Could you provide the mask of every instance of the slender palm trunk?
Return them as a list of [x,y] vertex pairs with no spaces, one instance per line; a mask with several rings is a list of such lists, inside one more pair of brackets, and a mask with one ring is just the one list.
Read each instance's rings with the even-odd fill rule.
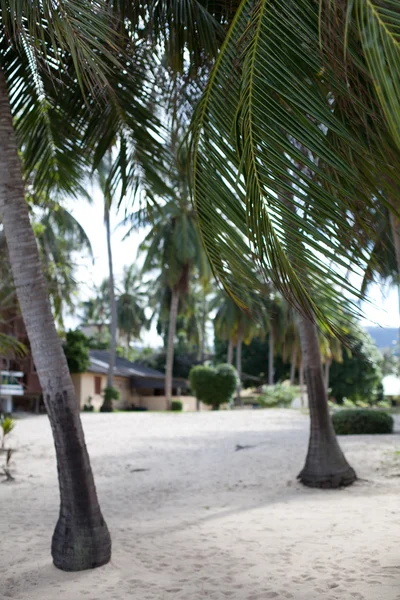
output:
[[242,327],[243,326],[239,325],[238,335],[236,349],[236,368],[238,376],[238,381],[236,401],[239,406],[243,405],[242,404],[241,395],[241,389],[242,367],[242,342],[243,340]]
[[201,364],[204,364],[205,358],[205,351],[206,329],[206,324],[207,320],[206,316],[207,310],[206,294],[204,291],[203,294],[202,310],[201,329],[201,333],[200,354],[200,358]]
[[167,350],[166,363],[165,382],[165,393],[167,408],[169,409],[171,404],[173,372],[174,350],[174,344],[176,328],[176,324],[179,301],[179,294],[177,290],[173,289],[172,291],[168,335]]
[[129,358],[130,345],[131,337],[130,333],[128,333],[127,336],[127,358]]
[[[107,378],[107,388],[113,388],[115,363],[116,357],[117,329],[117,309],[115,295],[115,289],[112,254],[110,221],[110,214],[109,207],[106,203],[105,212],[105,220],[107,244],[109,275],[109,289],[111,316],[110,332],[111,336],[109,362]],[[112,399],[105,397],[100,411],[109,412],[113,411]]]
[[353,469],[347,462],[338,444],[329,412],[317,331],[316,325],[305,317],[300,316],[300,335],[308,394],[311,423],[309,445],[305,465],[298,477],[302,483],[310,487],[335,488],[345,485],[351,485],[356,479],[356,475]]
[[324,374],[325,387],[326,391],[327,397],[329,397],[329,379],[331,362],[332,362],[330,358],[327,358],[325,363]]
[[299,369],[299,378],[300,394],[301,406],[303,409],[305,404],[304,391],[304,364],[302,359],[301,358]]
[[268,374],[268,385],[272,386],[273,384],[274,386],[274,336],[272,326],[272,324],[271,324],[269,336],[269,341]]
[[[400,220],[396,217],[397,216],[390,211],[390,219],[391,225],[392,235],[395,251],[397,266],[398,281],[397,285],[399,308],[399,314],[400,312]],[[400,346],[400,326],[398,332],[398,342]]]
[[0,67],[0,212],[7,241],[10,263],[20,307],[30,343],[31,351],[43,392],[44,401],[51,425],[55,445],[60,493],[60,511],[52,542],[52,554],[54,563],[58,568],[68,571],[77,571],[97,567],[108,562],[111,555],[111,539],[100,509],[81,423],[79,409],[64,353],[54,323],[35,238],[30,222],[28,209],[24,196],[24,187],[4,75]]
[[231,338],[229,338],[227,354],[227,363],[231,365],[233,361],[233,339]]
[[297,349],[295,345],[294,345],[292,349],[291,361],[290,378],[290,385],[293,386],[295,381],[296,366],[297,358]]

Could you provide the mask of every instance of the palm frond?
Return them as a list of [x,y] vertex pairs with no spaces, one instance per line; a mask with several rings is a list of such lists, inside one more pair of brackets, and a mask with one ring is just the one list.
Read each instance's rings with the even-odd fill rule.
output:
[[[353,11],[360,33],[363,51],[365,56],[369,71],[373,79],[376,91],[391,134],[398,148],[400,148],[400,20],[399,6],[397,0],[387,0],[383,2],[376,0],[355,0],[353,4]],[[350,10],[348,18],[352,16]]]
[[[364,267],[369,253],[354,234],[354,221],[358,222],[361,232],[374,232],[370,209],[378,197],[385,204],[381,184],[393,169],[383,159],[384,150],[373,152],[370,148],[378,148],[383,138],[379,133],[379,113],[366,133],[365,124],[372,121],[371,103],[359,97],[345,79],[341,79],[333,67],[337,59],[328,45],[321,51],[319,3],[306,0],[283,2],[276,0],[243,0],[229,31],[194,119],[192,127],[194,147],[194,200],[210,261],[217,276],[233,296],[239,297],[238,286],[247,289],[256,272],[259,280],[270,279],[281,293],[303,313],[325,321],[331,317],[323,312],[324,296],[341,289],[357,298],[359,294],[344,275],[349,265],[356,270]],[[346,106],[357,107],[358,119],[354,122],[346,118]],[[348,51],[352,53],[355,42],[350,42]]]

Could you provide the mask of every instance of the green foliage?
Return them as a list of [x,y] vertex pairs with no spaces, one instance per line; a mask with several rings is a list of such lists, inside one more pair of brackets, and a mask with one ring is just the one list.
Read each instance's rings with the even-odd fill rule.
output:
[[176,400],[172,400],[171,405],[171,411],[182,411],[183,409],[183,403],[180,401]]
[[6,416],[1,416],[0,419],[0,425],[2,432],[2,438],[1,447],[4,448],[6,436],[10,434],[12,432],[16,425],[15,420],[10,417]]
[[367,402],[371,404],[375,403],[379,385],[382,379],[382,374],[380,366],[381,360],[381,356],[370,336],[360,328],[353,330],[349,340],[351,347],[351,353],[348,348],[343,348],[342,353],[342,362],[333,361],[330,370],[330,376],[329,385],[331,389],[331,395],[338,403],[342,403],[344,398],[354,402],[358,401]]
[[192,368],[189,375],[190,386],[197,399],[212,407],[214,410],[218,410],[221,404],[228,403],[232,398],[236,389],[238,381],[236,370],[231,365],[225,364],[221,364],[215,368],[199,365]]
[[71,373],[82,373],[86,372],[90,364],[89,353],[89,341],[83,333],[78,330],[70,331],[66,334],[66,342],[64,345],[64,352],[67,359],[68,366]]
[[113,410],[113,401],[119,399],[119,393],[117,389],[116,388],[107,386],[103,391],[103,395],[104,401],[100,409],[100,412],[112,412]]
[[103,396],[105,401],[109,401],[118,400],[119,398],[119,392],[116,388],[112,387],[107,387],[104,389]]
[[297,386],[287,386],[280,384],[272,386],[263,386],[259,400],[260,406],[267,408],[278,407],[288,407],[299,393]]
[[[244,0],[239,7],[217,59],[194,120],[194,199],[204,240],[214,271],[233,296],[242,299],[242,290],[250,287],[257,271],[273,282],[294,306],[316,315],[337,330],[335,319],[325,313],[324,295],[331,293],[342,299],[347,291],[361,297],[345,273],[348,265],[365,263],[370,246],[365,243],[366,223],[376,223],[368,218],[385,193],[396,203],[399,177],[390,181],[393,159],[398,162],[400,142],[399,114],[400,90],[398,73],[400,21],[396,3],[368,0],[323,2],[262,0],[256,3]],[[329,269],[318,257],[322,254],[335,265]],[[371,238],[376,236],[375,228],[370,226]]]
[[336,434],[341,435],[366,434],[387,434],[393,432],[394,421],[391,415],[380,411],[367,410],[363,409],[355,409],[353,410],[345,410],[334,413],[332,417],[332,421]]
[[[253,387],[255,383],[254,379],[246,379],[246,375],[259,378],[259,384],[267,383],[268,379],[269,338],[267,335],[265,339],[259,337],[253,338],[249,344],[242,344],[242,381],[245,387]],[[287,380],[290,374],[290,363],[284,362],[280,356],[274,356],[274,377],[277,382]],[[214,359],[217,364],[226,361],[227,355],[228,343],[216,337],[214,340],[215,354]]]

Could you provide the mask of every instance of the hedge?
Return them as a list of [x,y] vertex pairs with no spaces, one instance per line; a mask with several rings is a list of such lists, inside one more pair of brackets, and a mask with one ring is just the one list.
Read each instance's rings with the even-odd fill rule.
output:
[[392,416],[384,412],[362,409],[354,410],[343,410],[335,413],[332,417],[332,421],[336,434],[341,435],[364,434],[388,434],[393,432],[393,428],[394,422]]

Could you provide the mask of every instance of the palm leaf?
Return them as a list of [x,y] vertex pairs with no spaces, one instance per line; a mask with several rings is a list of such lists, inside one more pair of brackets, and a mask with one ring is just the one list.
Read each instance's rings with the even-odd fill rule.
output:
[[381,106],[386,118],[389,130],[396,144],[400,148],[400,19],[399,3],[395,0],[378,1],[374,0],[354,0],[354,11],[360,33],[362,46]]
[[[324,297],[343,287],[344,292],[360,296],[344,275],[349,265],[356,269],[365,266],[369,254],[354,235],[354,221],[359,222],[361,231],[373,231],[369,209],[382,194],[379,184],[391,169],[383,161],[383,152],[372,154],[370,145],[380,139],[376,122],[371,126],[369,139],[360,125],[370,119],[371,105],[358,97],[331,67],[336,60],[327,45],[321,53],[319,4],[305,0],[291,1],[263,0],[257,3],[243,0],[229,31],[194,119],[192,128],[194,147],[194,199],[205,244],[216,275],[234,296],[238,297],[237,282],[245,290],[255,271],[273,282],[276,288],[302,312],[334,324],[330,316],[322,310]],[[352,107],[357,106],[359,117],[355,124],[346,119],[343,98]],[[239,251],[235,246],[240,239]]]

